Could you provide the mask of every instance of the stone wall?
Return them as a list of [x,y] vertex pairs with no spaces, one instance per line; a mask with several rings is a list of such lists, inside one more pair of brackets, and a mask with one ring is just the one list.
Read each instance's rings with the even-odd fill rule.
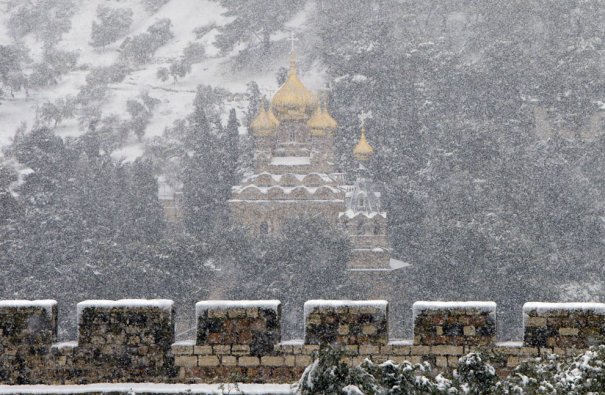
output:
[[603,343],[605,332],[605,304],[585,303],[552,304],[528,303],[524,306],[524,341],[497,343],[496,338],[496,305],[492,302],[418,302],[414,304],[414,338],[410,340],[388,339],[388,303],[384,301],[335,301],[315,300],[305,303],[305,339],[283,341],[280,334],[281,306],[280,301],[207,301],[196,304],[197,332],[194,340],[174,342],[174,306],[170,300],[122,300],[118,301],[88,301],[78,304],[78,341],[56,343],[57,323],[57,305],[55,301],[0,301],[0,384],[82,384],[99,382],[218,383],[223,382],[286,383],[295,382],[323,344],[334,344],[343,351],[343,361],[356,365],[368,357],[377,362],[392,361],[429,362],[441,371],[455,368],[460,357],[472,351],[485,351],[492,357],[491,363],[504,375],[525,359],[549,353],[569,355],[581,352],[590,345]]

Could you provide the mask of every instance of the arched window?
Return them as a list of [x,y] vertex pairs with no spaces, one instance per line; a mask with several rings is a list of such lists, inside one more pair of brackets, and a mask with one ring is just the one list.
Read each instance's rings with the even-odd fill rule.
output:
[[294,127],[290,127],[288,131],[289,137],[289,142],[295,142],[296,140],[296,131]]
[[260,224],[260,228],[259,230],[261,235],[267,235],[269,232],[269,227],[267,222],[265,221],[264,221]]

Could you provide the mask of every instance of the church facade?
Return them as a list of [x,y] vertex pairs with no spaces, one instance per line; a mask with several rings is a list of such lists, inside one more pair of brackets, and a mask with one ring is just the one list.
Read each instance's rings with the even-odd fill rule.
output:
[[353,152],[360,163],[360,173],[354,185],[346,185],[344,174],[336,172],[334,160],[334,134],[339,125],[330,114],[326,102],[305,87],[299,77],[294,51],[290,56],[290,66],[286,80],[273,96],[269,103],[264,102],[248,129],[254,140],[254,173],[233,188],[229,205],[232,217],[254,235],[265,235],[278,233],[287,219],[300,215],[318,215],[343,228],[350,237],[353,247],[349,268],[355,270],[387,270],[391,269],[387,233],[387,217],[380,204],[380,194],[373,189],[371,180],[364,176],[363,163],[370,159],[374,151],[365,138],[365,131],[362,127],[361,137]]

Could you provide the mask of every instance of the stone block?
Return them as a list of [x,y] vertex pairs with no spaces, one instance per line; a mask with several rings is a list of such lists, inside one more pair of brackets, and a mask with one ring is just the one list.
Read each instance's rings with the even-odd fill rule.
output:
[[445,356],[437,356],[435,360],[436,360],[436,366],[441,368],[445,368],[448,366],[447,363],[447,357]]
[[228,366],[230,367],[237,366],[237,357],[233,356],[221,356],[221,365],[224,366]]
[[200,345],[195,345],[194,348],[194,354],[199,355],[209,355],[213,354],[213,350],[212,346]]
[[229,345],[216,345],[212,346],[213,355],[227,355],[231,354],[231,346]]
[[295,357],[294,355],[286,355],[284,358],[284,362],[285,366],[292,367],[296,366]]
[[519,366],[520,361],[518,356],[508,356],[507,361],[507,363],[506,363],[508,367],[516,367],[518,364]]
[[285,361],[283,356],[264,356],[262,357],[261,358],[261,365],[273,367],[283,366]]
[[250,354],[250,346],[248,345],[232,345],[231,348],[231,354],[237,356],[246,355]]
[[194,367],[198,366],[198,357],[196,356],[182,355],[176,355],[175,358],[175,365],[178,367]]
[[364,355],[375,355],[380,353],[380,348],[379,346],[369,345],[365,345],[365,344],[359,346],[359,354]]
[[251,356],[243,356],[238,358],[238,366],[247,367],[254,367],[259,365],[260,361],[259,362],[259,357]]
[[186,341],[184,342],[177,342],[172,344],[172,353],[175,355],[193,355],[194,353],[194,346],[192,342]]
[[453,368],[457,367],[459,362],[459,357],[457,356],[449,356],[448,355],[447,360],[448,367]]
[[306,355],[296,355],[295,358],[295,366],[300,367],[305,367],[309,365],[313,362],[313,360],[310,356]]
[[579,333],[579,328],[559,328],[559,334],[562,336],[577,336]]
[[305,303],[305,344],[324,344],[357,345],[367,344],[372,345],[385,345],[388,341],[388,303],[384,301],[345,301],[312,300]]
[[220,365],[220,361],[218,356],[212,355],[206,355],[202,356],[198,356],[198,366],[203,367],[215,367]]

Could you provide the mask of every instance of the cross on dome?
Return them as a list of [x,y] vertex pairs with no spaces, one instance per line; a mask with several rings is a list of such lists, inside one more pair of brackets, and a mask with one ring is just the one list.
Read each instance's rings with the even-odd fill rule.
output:
[[293,31],[290,31],[290,39],[289,39],[291,43],[291,52],[294,52],[294,45],[295,41],[299,41],[296,37],[295,39],[295,35]]

